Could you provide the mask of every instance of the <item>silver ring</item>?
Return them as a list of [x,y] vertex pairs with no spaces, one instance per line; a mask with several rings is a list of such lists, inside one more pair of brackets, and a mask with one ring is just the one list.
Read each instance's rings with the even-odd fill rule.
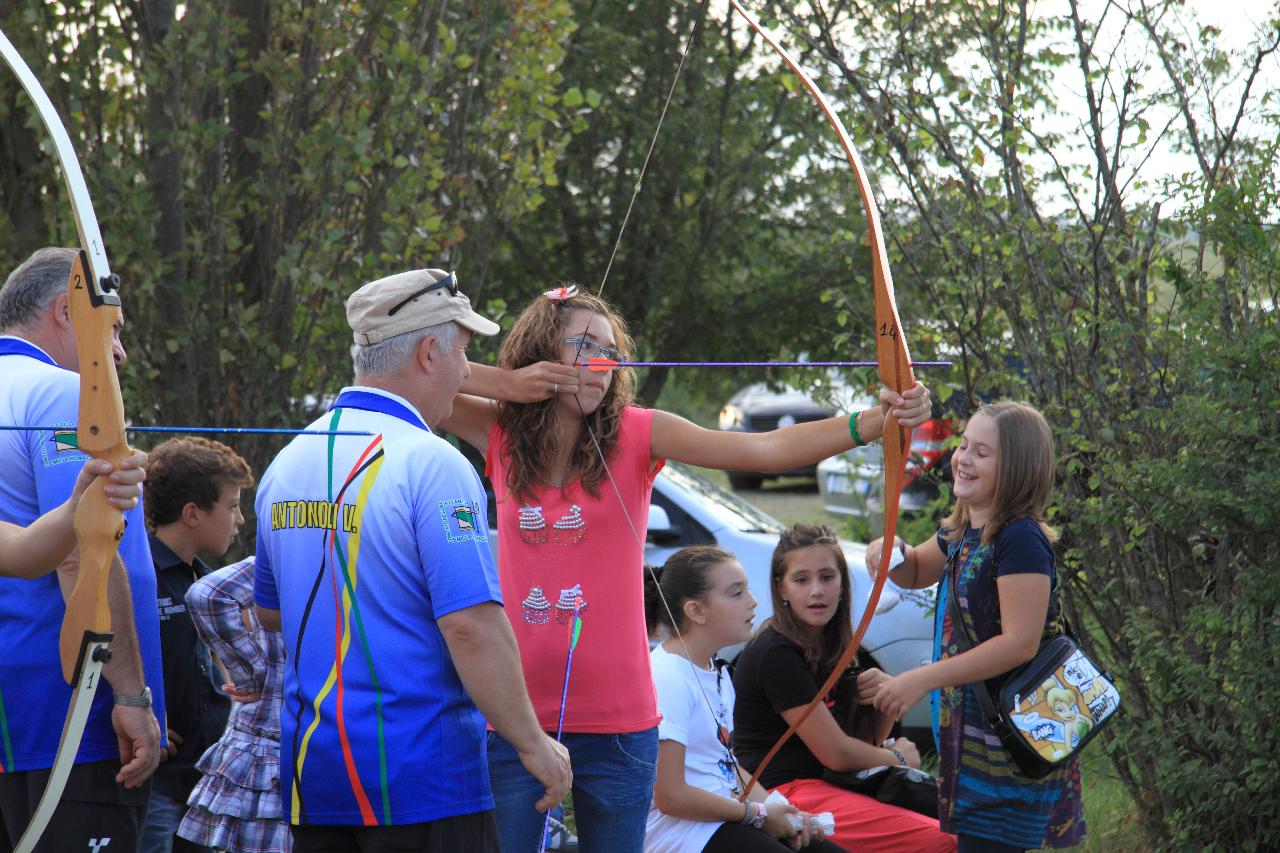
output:
[[559,390],[559,386],[558,383],[553,383],[553,394],[558,394]]

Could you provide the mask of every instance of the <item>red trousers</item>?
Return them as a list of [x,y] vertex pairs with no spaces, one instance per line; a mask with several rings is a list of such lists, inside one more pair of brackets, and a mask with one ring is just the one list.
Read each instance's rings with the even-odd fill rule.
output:
[[938,820],[907,809],[882,803],[873,798],[837,787],[818,779],[797,779],[772,789],[784,794],[795,808],[812,813],[832,812],[835,824],[835,834],[828,839],[851,851],[882,851],[886,853],[955,853],[957,841],[956,836],[940,831]]

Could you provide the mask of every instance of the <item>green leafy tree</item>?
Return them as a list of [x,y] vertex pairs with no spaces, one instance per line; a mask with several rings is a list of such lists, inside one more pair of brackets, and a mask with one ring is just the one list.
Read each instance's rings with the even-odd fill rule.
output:
[[[556,163],[585,109],[557,71],[574,24],[569,3],[539,0],[515,3],[315,3],[238,0],[180,5],[171,0],[59,5],[29,0],[6,6],[0,24],[40,75],[76,140],[115,268],[124,278],[131,363],[124,372],[128,413],[138,422],[295,426],[350,374],[343,300],[358,284],[402,269],[459,263],[464,242],[493,233],[491,224],[533,215],[556,180]],[[0,254],[9,268],[40,244],[76,242],[69,209],[41,130],[15,80],[0,76],[0,199]],[[481,306],[500,313],[504,295],[492,282],[461,269],[465,289]],[[280,442],[238,442],[259,471]]]
[[[1274,757],[1280,749],[1269,711],[1277,699],[1277,511],[1280,483],[1268,470],[1280,425],[1280,385],[1276,380],[1277,182],[1277,86],[1274,74],[1280,18],[1262,23],[1248,48],[1234,52],[1220,46],[1220,34],[1187,18],[1180,2],[1107,3],[1091,21],[1075,2],[1051,16],[1025,2],[849,2],[779,11],[815,63],[837,70],[844,98],[863,112],[853,125],[883,180],[886,215],[900,279],[927,296],[935,320],[906,334],[950,348],[958,360],[949,406],[962,417],[984,396],[1026,397],[1050,417],[1060,446],[1056,523],[1063,529],[1061,569],[1074,618],[1123,681],[1125,710],[1104,742],[1139,806],[1137,816],[1151,844],[1173,848],[1266,849],[1280,844],[1280,814],[1273,799]],[[1185,172],[1154,172],[1152,156],[1169,149],[1190,154]],[[1070,91],[1083,94],[1079,108],[1067,102]],[[839,296],[854,312],[855,296]]]
[[[644,356],[659,360],[759,360],[802,353],[831,354],[835,311],[821,300],[826,289],[849,282],[848,255],[865,255],[856,224],[833,229],[832,221],[846,216],[846,197],[833,195],[826,176],[808,165],[831,154],[821,143],[827,127],[814,125],[811,107],[772,62],[762,62],[758,43],[731,9],[710,10],[697,20],[698,4],[598,2],[580,4],[562,72],[596,109],[567,146],[539,217],[524,221],[509,237],[504,256],[489,259],[498,279],[524,282],[524,300],[565,279],[605,295],[627,316]],[[744,382],[784,376],[684,372],[676,399],[719,403]],[[673,374],[655,368],[642,375],[641,398],[657,404]],[[652,158],[645,158],[657,130]]]

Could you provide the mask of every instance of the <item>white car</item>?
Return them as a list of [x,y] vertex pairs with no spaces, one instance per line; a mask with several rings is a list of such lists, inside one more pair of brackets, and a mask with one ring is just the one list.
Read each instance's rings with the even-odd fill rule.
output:
[[[770,587],[771,558],[784,524],[680,463],[669,461],[655,482],[648,524],[646,561],[658,567],[674,552],[689,545],[714,544],[735,554],[746,571],[752,595],[757,599],[756,626],[773,614]],[[862,649],[881,670],[894,675],[931,661],[936,589],[904,590],[888,581],[862,643]],[[864,611],[873,584],[865,567],[865,545],[841,540],[853,583],[852,619],[855,625]],[[931,743],[928,699],[912,707],[902,722],[919,744]],[[721,651],[721,656],[732,661],[740,650],[740,646]]]
[[[830,513],[865,518],[873,531],[883,528],[883,444],[878,440],[821,461],[816,468],[819,493],[824,510]],[[938,417],[915,428],[912,433],[911,454],[899,503],[899,513],[916,514],[923,513],[940,494],[940,484],[950,483],[950,448],[953,423]]]

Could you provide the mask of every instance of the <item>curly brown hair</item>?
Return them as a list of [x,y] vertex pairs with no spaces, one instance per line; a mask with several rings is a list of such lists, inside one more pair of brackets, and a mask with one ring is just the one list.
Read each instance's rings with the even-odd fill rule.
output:
[[249,464],[230,447],[220,442],[198,437],[168,439],[149,452],[146,467],[146,482],[143,499],[146,522],[151,529],[177,521],[186,503],[193,502],[203,509],[210,509],[218,500],[224,487],[233,485],[243,489],[253,485],[254,480]]
[[[559,301],[539,295],[521,313],[502,344],[497,365],[504,370],[516,370],[541,361],[559,361],[562,339],[582,330],[570,328],[569,321],[574,310],[585,309],[608,319],[622,360],[630,359],[635,347],[623,320],[602,298],[581,292]],[[555,446],[546,437],[554,434],[557,400],[553,398],[534,403],[499,402],[496,418],[506,437],[499,451],[507,462],[507,488],[521,500],[529,497],[535,484],[547,482],[547,473],[554,465]],[[612,381],[599,407],[586,417],[569,461],[570,470],[579,473],[583,488],[594,497],[599,496],[599,486],[605,476],[605,465],[591,437],[594,433],[606,458],[616,445],[624,409],[634,403],[635,381],[633,369],[614,369]]]

